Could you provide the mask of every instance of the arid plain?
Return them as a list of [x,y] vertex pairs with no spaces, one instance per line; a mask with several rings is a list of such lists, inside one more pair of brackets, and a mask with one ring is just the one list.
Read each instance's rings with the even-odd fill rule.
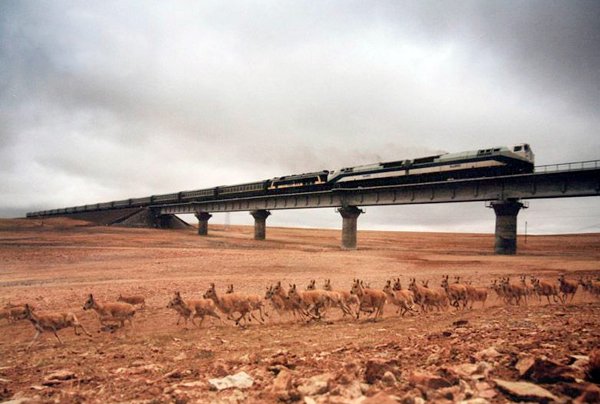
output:
[[[518,256],[500,256],[493,254],[493,235],[359,231],[357,251],[341,251],[339,230],[267,228],[267,241],[254,241],[252,227],[211,225],[208,237],[199,237],[193,229],[179,231],[101,227],[66,219],[30,220],[0,218],[0,303],[31,302],[39,314],[50,311],[72,311],[93,337],[75,336],[70,328],[58,332],[65,344],[61,346],[51,333],[43,333],[30,350],[25,350],[36,332],[28,321],[0,321],[0,401],[20,399],[24,402],[328,402],[343,403],[406,402],[502,402],[524,399],[545,402],[595,397],[593,378],[585,361],[600,344],[600,300],[579,288],[573,302],[548,304],[535,298],[518,306],[506,304],[490,290],[485,307],[476,302],[474,308],[400,316],[389,302],[382,320],[343,317],[333,308],[325,321],[302,322],[290,316],[280,316],[267,304],[269,315],[264,325],[253,322],[244,329],[206,319],[201,327],[176,325],[177,314],[166,307],[175,290],[190,299],[202,297],[212,281],[221,294],[232,283],[236,291],[264,295],[267,287],[278,281],[303,288],[314,278],[320,287],[327,277],[336,289],[350,290],[353,279],[359,278],[380,290],[387,280],[400,277],[405,287],[412,276],[438,287],[444,275],[457,276],[482,288],[501,277],[535,276],[556,282],[560,273],[573,280],[600,276],[600,234],[552,236],[529,236],[526,244],[520,239]],[[137,309],[133,325],[112,331],[99,331],[97,315],[81,308],[91,292],[100,302],[115,301],[119,294],[144,294],[147,307]],[[550,394],[547,398],[521,397],[502,381],[534,384]],[[208,380],[237,375],[245,371],[252,385],[218,390]],[[536,377],[536,366],[560,373],[560,377]],[[534,367],[522,370],[529,360]]]

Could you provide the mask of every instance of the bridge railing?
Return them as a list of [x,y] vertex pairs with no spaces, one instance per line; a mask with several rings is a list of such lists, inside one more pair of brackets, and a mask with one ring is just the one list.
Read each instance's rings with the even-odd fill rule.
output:
[[536,166],[534,172],[539,173],[551,172],[566,171],[582,170],[589,169],[596,169],[600,168],[600,160],[591,160],[589,161],[575,162],[546,165]]

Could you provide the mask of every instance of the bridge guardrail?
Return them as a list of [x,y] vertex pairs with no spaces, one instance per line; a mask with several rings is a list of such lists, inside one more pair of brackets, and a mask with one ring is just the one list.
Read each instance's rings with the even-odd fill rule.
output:
[[558,172],[579,170],[592,169],[596,169],[600,168],[600,160],[590,160],[588,161],[576,162],[555,164],[535,166],[534,171],[535,173]]

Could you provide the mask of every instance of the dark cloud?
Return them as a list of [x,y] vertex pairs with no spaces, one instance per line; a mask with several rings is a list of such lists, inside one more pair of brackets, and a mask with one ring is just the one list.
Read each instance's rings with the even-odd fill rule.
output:
[[[234,5],[217,2],[57,2],[0,1],[0,159],[0,183],[4,197],[0,216],[13,215],[20,205],[24,213],[32,203],[49,208],[257,180],[293,173],[341,167],[528,141],[542,164],[598,158],[600,147],[598,26],[600,7],[596,1],[467,1],[456,3],[433,1],[246,2]],[[429,227],[444,220],[424,221]]]

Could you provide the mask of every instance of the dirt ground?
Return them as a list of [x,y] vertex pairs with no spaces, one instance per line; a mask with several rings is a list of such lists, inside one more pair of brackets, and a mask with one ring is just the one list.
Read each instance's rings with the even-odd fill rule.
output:
[[[502,387],[502,380],[534,383],[554,395],[552,399],[525,397],[532,402],[567,401],[595,388],[585,364],[581,365],[600,344],[600,300],[579,290],[573,302],[560,304],[532,299],[527,304],[506,306],[492,291],[484,308],[478,302],[473,309],[444,311],[399,317],[394,306],[387,304],[383,320],[351,319],[333,311],[326,320],[307,323],[278,315],[269,307],[270,316],[264,325],[253,323],[244,329],[206,319],[201,328],[176,326],[177,315],[165,306],[176,290],[186,298],[201,298],[213,281],[221,294],[230,283],[236,291],[264,295],[266,287],[280,280],[285,285],[296,283],[301,290],[314,278],[320,287],[328,277],[335,288],[349,290],[355,277],[380,289],[388,279],[400,277],[406,287],[411,276],[438,286],[443,275],[457,276],[478,286],[488,287],[492,280],[504,276],[532,275],[555,281],[560,273],[571,279],[600,275],[600,234],[553,236],[529,236],[526,244],[520,239],[518,256],[498,256],[493,253],[493,235],[359,231],[357,251],[341,251],[341,230],[267,228],[267,241],[254,241],[252,227],[210,226],[208,237],[199,237],[193,229],[181,231],[100,227],[65,219],[32,220],[0,219],[0,308],[9,302],[33,302],[37,312],[72,311],[93,337],[75,336],[70,328],[58,332],[65,344],[61,346],[51,333],[44,333],[28,352],[26,348],[36,332],[28,321],[0,322],[0,401],[31,402],[260,402],[353,403],[396,402],[505,402],[520,399],[518,394]],[[113,332],[99,330],[97,316],[81,308],[90,292],[101,302],[115,301],[119,294],[145,294],[147,307],[137,309],[133,329],[128,325]],[[535,379],[535,371],[523,374],[519,369],[527,358],[563,366],[560,377]],[[216,390],[208,381],[245,372],[253,382],[251,386]]]

